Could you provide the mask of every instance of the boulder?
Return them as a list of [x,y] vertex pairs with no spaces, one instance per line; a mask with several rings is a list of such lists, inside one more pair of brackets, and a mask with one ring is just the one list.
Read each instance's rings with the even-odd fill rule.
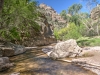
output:
[[39,5],[39,9],[40,7],[39,11],[44,14],[47,19],[48,23],[52,25],[53,23],[53,26],[57,28],[57,29],[61,28],[66,27],[67,23],[66,19],[65,21],[64,18],[62,18],[60,14],[59,14],[51,7],[43,3]]
[[82,48],[81,48],[77,45],[76,40],[72,39],[62,42],[57,43],[51,51],[47,53],[48,56],[54,59],[59,58],[69,57],[73,57],[80,56],[78,55],[82,52]]
[[10,63],[9,58],[7,57],[0,57],[0,71],[2,71],[6,70],[12,66],[13,66],[13,63]]
[[20,54],[26,51],[25,47],[21,45],[18,45],[8,42],[4,44],[6,46],[1,48],[2,52],[2,56],[11,56]]

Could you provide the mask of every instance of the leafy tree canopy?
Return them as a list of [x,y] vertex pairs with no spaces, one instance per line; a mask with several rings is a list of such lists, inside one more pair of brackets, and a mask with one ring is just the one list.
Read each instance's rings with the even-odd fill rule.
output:
[[1,37],[11,40],[14,39],[14,40],[21,39],[21,35],[22,33],[29,34],[30,30],[29,32],[30,28],[32,28],[36,31],[40,30],[39,29],[39,25],[34,21],[38,18],[37,5],[36,7],[37,3],[35,1],[29,2],[29,0],[4,0],[2,11],[0,14],[0,33]]
[[79,12],[79,11],[82,7],[82,5],[80,4],[74,4],[68,8],[68,13],[72,15],[73,15]]

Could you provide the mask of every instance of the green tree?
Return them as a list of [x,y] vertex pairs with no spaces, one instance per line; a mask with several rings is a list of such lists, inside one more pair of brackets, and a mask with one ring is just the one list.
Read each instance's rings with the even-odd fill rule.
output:
[[79,12],[79,11],[82,7],[82,5],[80,4],[74,4],[68,8],[68,13],[72,15],[73,15]]
[[78,38],[83,36],[84,26],[85,25],[78,26],[74,24],[76,23],[70,23],[67,25],[68,26],[61,29],[57,29],[59,30],[55,29],[54,32],[54,34],[56,38],[56,39],[60,40],[73,39],[71,38],[75,39],[79,39]]
[[72,39],[70,38],[77,39],[80,37],[82,37],[82,35],[80,31],[78,30],[80,30],[80,26],[76,26],[74,23],[70,23],[68,27],[67,28],[67,34],[65,36],[66,39]]
[[99,5],[99,0],[81,0],[85,2],[86,2],[86,6],[88,9],[90,13],[92,8],[93,9],[98,3]]
[[34,21],[38,18],[37,5],[36,7],[37,3],[35,1],[31,2],[28,1],[30,0],[4,0],[4,1],[1,14],[0,15],[0,33],[1,37],[5,38],[9,40],[17,40],[21,39],[21,38],[23,32],[26,36],[30,34],[30,30],[32,27],[35,31],[39,31],[39,27],[40,29],[39,25]]
[[4,0],[0,0],[0,11],[1,11],[3,6]]
[[63,11],[59,14],[65,19],[67,19],[66,16],[67,12],[66,14],[66,10],[61,10]]
[[73,15],[70,19],[71,24],[72,22],[76,24],[74,25],[80,26],[81,22],[79,19],[81,17],[78,15]]
[[78,15],[81,15],[83,17],[85,18],[83,19],[86,19],[90,17],[89,13],[85,12],[83,12]]
[[70,18],[70,16],[68,16],[66,10],[62,10],[62,12],[60,14],[62,18],[68,22],[69,22]]

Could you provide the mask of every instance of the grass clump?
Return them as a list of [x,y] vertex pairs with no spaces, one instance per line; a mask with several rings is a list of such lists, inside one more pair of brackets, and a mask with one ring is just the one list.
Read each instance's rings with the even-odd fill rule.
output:
[[82,47],[87,46],[100,46],[100,38],[87,37],[82,37],[78,39],[77,40],[78,45]]

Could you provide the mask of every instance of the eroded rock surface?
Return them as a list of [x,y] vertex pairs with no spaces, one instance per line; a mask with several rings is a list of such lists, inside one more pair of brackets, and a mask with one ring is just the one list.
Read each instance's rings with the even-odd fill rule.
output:
[[90,15],[91,19],[96,20],[98,20],[100,17],[100,4],[96,6],[91,12],[91,17]]
[[[82,48],[81,48],[77,45],[76,40],[72,39],[62,42],[57,43],[53,48],[53,49],[50,50],[52,51],[48,51],[47,54],[48,56],[54,59],[59,58],[69,57],[73,57],[80,56],[78,55],[82,52]],[[42,49],[44,53],[46,50],[46,49]],[[48,50],[48,49],[47,48],[47,50]]]
[[1,46],[2,56],[11,56],[20,54],[26,51],[25,47],[21,45],[18,45],[8,42],[4,44],[4,47],[2,47]]
[[10,63],[9,58],[7,57],[0,57],[0,71],[2,71],[6,70],[12,66],[13,66],[13,63]]
[[63,59],[58,59],[58,60],[67,62],[77,65],[82,66],[82,67],[91,71],[99,75],[100,75],[100,47],[99,46],[93,47],[88,47],[80,48],[77,44],[75,40],[71,39],[69,40],[64,42],[60,42],[58,43],[54,46],[50,46],[46,48],[42,49],[42,51],[48,55],[50,57],[54,59],[59,58],[70,57],[83,56],[79,58],[71,58],[71,60],[65,59],[67,58]]
[[53,23],[53,26],[59,29],[65,27],[67,24],[66,20],[63,19],[60,15],[61,14],[59,14],[51,7],[43,3],[39,5],[40,9],[38,10],[43,13],[44,13],[45,17],[46,16],[48,23],[52,25]]
[[[36,46],[41,46],[46,45],[57,42],[57,41],[54,36],[53,32],[54,28],[55,23],[56,24],[59,25],[55,22],[56,16],[57,18],[57,13],[53,11],[55,11],[56,10],[52,10],[51,7],[46,6],[46,9],[48,10],[43,10],[45,9],[41,10],[43,9],[39,6],[38,8],[37,6],[37,10],[39,13],[39,15],[37,19],[35,20],[36,24],[33,25],[40,25],[36,27],[37,26],[32,26],[28,27],[28,34],[30,35],[27,36],[25,31],[23,29],[20,33],[20,37],[21,39],[20,40],[16,39],[17,40],[14,39],[9,42],[11,42],[17,44],[23,45],[26,46],[31,46],[29,47]],[[0,41],[4,39],[5,41],[6,39],[5,40],[4,38],[0,36],[1,40],[0,38]],[[59,14],[58,18],[60,22],[60,20],[61,16]],[[64,25],[61,24],[62,22],[59,23],[60,26],[59,27]],[[49,13],[50,11],[51,15],[47,14],[48,11]],[[55,20],[51,20],[51,18],[53,19]],[[62,18],[61,21],[63,21]],[[66,24],[65,21],[64,24]]]
[[[91,55],[89,57],[82,57],[82,58],[74,59],[72,61],[74,64],[79,65],[94,72],[97,74],[100,75],[100,47],[86,47],[86,48],[83,48],[83,52],[82,52],[82,55],[86,54],[85,55]],[[92,56],[91,56],[92,55]]]

